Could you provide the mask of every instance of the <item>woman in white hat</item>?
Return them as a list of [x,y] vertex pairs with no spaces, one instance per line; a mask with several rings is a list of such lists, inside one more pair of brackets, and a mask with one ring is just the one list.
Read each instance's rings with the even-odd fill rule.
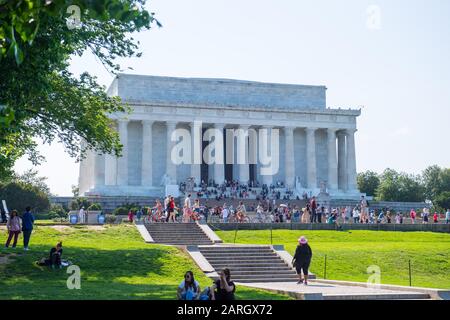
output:
[[[307,239],[303,236],[301,236],[298,241],[299,241],[299,245],[297,246],[295,254],[293,258],[292,264],[296,269],[297,273],[299,277],[298,285],[304,282],[305,285],[307,285],[308,275],[308,271],[312,256],[312,251],[308,243]],[[302,277],[302,272],[303,270],[304,281]]]

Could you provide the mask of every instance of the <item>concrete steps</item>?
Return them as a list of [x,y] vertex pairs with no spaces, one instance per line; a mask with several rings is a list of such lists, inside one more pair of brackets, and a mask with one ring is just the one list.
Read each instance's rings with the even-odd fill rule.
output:
[[152,223],[144,225],[155,242],[156,243],[172,245],[212,245],[213,243],[203,231],[196,223]]
[[229,268],[231,272],[231,277],[233,281],[245,283],[258,282],[292,282],[298,280],[296,273],[285,261],[284,262],[270,246],[216,246],[212,247],[199,247],[201,253],[217,272],[224,268]]

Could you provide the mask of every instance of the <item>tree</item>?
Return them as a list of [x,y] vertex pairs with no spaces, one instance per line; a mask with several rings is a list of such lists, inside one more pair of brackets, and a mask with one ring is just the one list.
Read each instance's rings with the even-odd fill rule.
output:
[[380,179],[377,173],[372,171],[366,171],[364,172],[358,173],[357,178],[358,189],[363,193],[365,193],[370,196],[374,196],[377,189],[380,183]]
[[49,197],[37,187],[32,185],[21,182],[10,182],[5,184],[0,184],[0,193],[2,196],[2,200],[6,200],[9,209],[11,210],[15,209],[20,212],[24,212],[26,207],[29,206],[36,212],[42,212],[48,210],[50,206]]
[[450,168],[441,168],[436,165],[427,168],[423,171],[422,176],[422,180],[425,190],[425,194],[428,200],[432,200],[437,198],[440,194],[447,191],[450,192]]
[[380,184],[376,191],[376,199],[379,201],[388,201],[411,202],[421,202],[425,200],[424,188],[421,184],[420,177],[396,171],[388,168],[384,171],[380,177]]
[[[77,78],[68,72],[69,60],[72,55],[81,55],[87,50],[93,52],[110,72],[120,71],[120,66],[114,62],[118,57],[129,57],[142,55],[137,51],[138,43],[129,35],[133,32],[149,28],[153,22],[159,23],[152,15],[143,8],[145,0],[113,0],[101,1],[79,0],[71,1],[69,6],[66,1],[17,0],[0,0],[0,179],[11,176],[14,163],[19,157],[26,155],[33,164],[38,165],[44,158],[36,151],[37,145],[34,138],[41,138],[46,144],[56,140],[62,143],[70,156],[80,159],[84,156],[87,150],[120,155],[122,147],[117,133],[112,127],[108,114],[118,112],[128,113],[128,108],[116,97],[108,97],[103,87],[98,85],[95,78],[86,73]],[[73,16],[74,8],[79,8],[80,22],[71,29],[67,19]],[[80,147],[81,140],[86,141],[86,146]]]
[[441,193],[433,200],[433,204],[439,211],[443,211],[447,209],[450,209],[450,191],[446,191]]
[[22,174],[20,175],[15,174],[13,180],[19,183],[21,182],[22,183],[30,185],[35,187],[43,193],[47,195],[47,196],[51,196],[50,189],[46,183],[47,177],[39,177],[38,174],[37,170],[29,169]]

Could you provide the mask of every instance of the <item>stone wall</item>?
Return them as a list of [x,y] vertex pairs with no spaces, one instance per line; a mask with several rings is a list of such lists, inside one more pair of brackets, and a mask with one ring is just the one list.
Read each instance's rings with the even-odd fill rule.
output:
[[197,105],[206,105],[248,107],[253,107],[295,109],[326,109],[326,86],[320,86],[266,83],[259,82],[237,80],[221,79],[183,78],[120,74],[118,76],[119,81],[114,81],[108,92],[117,94],[125,100],[158,103],[187,103]]

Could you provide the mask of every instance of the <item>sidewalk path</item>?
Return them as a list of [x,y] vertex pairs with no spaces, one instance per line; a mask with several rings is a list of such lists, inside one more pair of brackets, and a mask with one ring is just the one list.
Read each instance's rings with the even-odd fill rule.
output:
[[364,287],[360,286],[352,286],[321,283],[310,280],[307,286],[303,284],[297,284],[294,282],[270,283],[239,283],[239,285],[263,289],[280,293],[284,293],[301,300],[325,300],[329,299],[336,300],[354,300],[389,299],[430,299],[429,294],[412,291],[399,291]]

